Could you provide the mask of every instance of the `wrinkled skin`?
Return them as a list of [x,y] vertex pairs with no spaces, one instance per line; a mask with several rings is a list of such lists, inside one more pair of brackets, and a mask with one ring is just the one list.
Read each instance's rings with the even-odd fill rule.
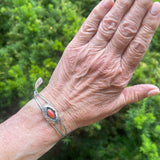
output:
[[[160,4],[157,2],[152,5],[152,0],[117,0],[115,4],[112,0],[104,0],[98,4],[88,17],[75,37],[65,50],[63,55],[46,88],[41,91],[41,93],[56,109],[66,128],[68,133],[80,127],[89,125],[119,111],[125,105],[139,101],[146,97],[153,96],[159,94],[159,90],[156,86],[149,84],[142,84],[126,88],[127,85],[140,61],[141,61],[159,24],[160,18]],[[55,145],[62,137],[58,133],[45,119],[34,99],[32,99],[17,113],[9,119],[0,125],[0,159],[7,160],[7,159],[22,160],[33,160],[37,159]],[[63,132],[59,122],[56,126]],[[42,100],[39,99],[43,105]],[[151,6],[153,10],[151,11]]]
[[139,63],[143,57],[159,24],[160,16],[160,4],[156,2],[154,5],[157,10],[153,10],[151,15],[151,6],[153,5],[151,0],[117,0],[115,3],[111,0],[103,0],[95,7],[80,29],[78,33],[65,50],[63,55],[59,63],[50,80],[48,87],[53,98],[58,104],[57,110],[62,114],[67,114],[72,124],[71,130],[91,124],[117,112],[124,106],[127,104],[139,101],[146,97],[155,95],[159,93],[159,89],[155,86],[147,84],[145,85],[138,85],[126,88],[126,87]]

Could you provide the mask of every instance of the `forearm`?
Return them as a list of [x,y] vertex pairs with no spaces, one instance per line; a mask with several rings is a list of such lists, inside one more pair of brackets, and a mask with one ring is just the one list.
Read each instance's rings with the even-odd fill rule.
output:
[[[37,159],[45,153],[52,147],[62,138],[56,131],[45,119],[41,111],[36,103],[34,99],[33,99],[27,103],[21,110],[9,119],[0,125],[0,143],[1,141],[0,150],[0,159],[11,160],[9,159],[20,160],[33,160]],[[62,104],[59,102],[54,102],[57,100],[53,98],[52,94],[52,98],[48,92],[47,94],[47,89],[42,90],[42,94],[45,98],[51,102],[58,111],[61,118],[66,127],[67,131],[67,132],[71,132],[74,128],[71,123],[71,119],[66,113],[62,111],[61,106],[56,106]]]
[[[54,106],[63,122],[68,133],[79,127],[86,126],[98,121],[119,111],[125,105],[136,102],[145,98],[146,97],[156,95],[160,93],[159,89],[153,85],[138,85],[131,87],[126,87],[140,61],[143,57],[147,49],[157,27],[158,27],[160,18],[160,4],[156,3],[152,4],[152,1],[145,0],[143,1],[123,1],[117,0],[115,5],[112,0],[103,0],[97,6],[86,20],[74,39],[65,50],[61,59],[49,82],[50,88],[45,88],[41,94]],[[44,118],[35,100],[30,100],[20,111],[5,122],[0,125],[0,160],[36,160],[53,146],[62,138],[50,124]]]

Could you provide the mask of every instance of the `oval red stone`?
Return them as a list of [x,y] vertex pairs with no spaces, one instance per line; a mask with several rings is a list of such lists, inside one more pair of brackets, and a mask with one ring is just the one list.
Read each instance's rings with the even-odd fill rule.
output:
[[54,119],[55,117],[55,113],[50,109],[47,110],[47,114],[48,114],[50,118]]

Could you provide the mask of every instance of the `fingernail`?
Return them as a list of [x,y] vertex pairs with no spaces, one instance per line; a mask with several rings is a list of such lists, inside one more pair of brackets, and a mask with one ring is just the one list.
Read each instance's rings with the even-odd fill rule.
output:
[[160,94],[160,90],[158,89],[154,89],[156,90],[152,90],[148,92],[148,97],[150,97],[154,96],[158,94]]
[[158,2],[154,2],[156,3],[153,3],[151,10],[152,11],[150,11],[153,16],[156,16],[160,11],[160,3]]

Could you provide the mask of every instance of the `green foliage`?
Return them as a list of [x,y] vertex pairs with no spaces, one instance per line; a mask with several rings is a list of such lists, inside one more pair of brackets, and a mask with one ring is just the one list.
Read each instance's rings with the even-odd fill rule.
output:
[[95,6],[101,1],[99,0],[80,0],[82,1],[76,0],[70,0],[71,2],[77,5],[79,9],[79,13],[80,13],[85,17],[87,17]]
[[[1,39],[0,44],[0,112],[1,122],[15,112],[27,102],[32,97],[34,84],[37,78],[41,76],[44,80],[47,83],[65,48],[69,42],[77,32],[85,18],[99,1],[100,0],[84,0],[80,1],[76,0],[44,0],[46,1],[38,0],[39,1],[31,0],[3,0],[0,4],[0,35]],[[52,160],[56,159],[61,160],[73,159],[80,160],[131,160],[160,160],[160,105],[160,97],[156,96],[134,104],[126,106],[120,113],[96,123],[88,127],[81,128],[73,133],[62,141],[57,144],[55,148],[41,158],[41,160]],[[143,83],[151,83],[160,87],[160,53],[159,55],[160,47],[159,43],[160,32],[160,28],[158,28],[148,51],[134,74],[134,75],[128,86]]]
[[17,0],[13,1],[9,0],[5,0],[0,6],[0,33],[2,38],[0,52],[0,93],[0,108],[12,106],[13,102],[17,101],[16,106],[22,106],[30,99],[33,92],[33,87],[36,80],[40,75],[43,78],[45,82],[49,79],[53,70],[56,66],[58,61],[62,54],[66,46],[73,37],[79,28],[82,22],[82,17],[76,13],[77,7],[66,0],[57,1],[53,0],[43,2],[42,0],[37,1],[29,0]]
[[139,159],[154,160],[159,160],[160,158],[158,150],[160,146],[159,145],[159,141],[157,138],[159,131],[159,125],[157,125],[157,118],[156,118],[154,113],[156,110],[156,108],[151,108],[150,104],[151,105],[153,103],[146,99],[142,102],[140,102],[138,103],[143,105],[141,107],[133,108],[128,111],[127,119],[126,128],[128,135],[132,140],[132,141],[136,140],[138,141],[136,145],[139,149],[138,151],[139,157]]

